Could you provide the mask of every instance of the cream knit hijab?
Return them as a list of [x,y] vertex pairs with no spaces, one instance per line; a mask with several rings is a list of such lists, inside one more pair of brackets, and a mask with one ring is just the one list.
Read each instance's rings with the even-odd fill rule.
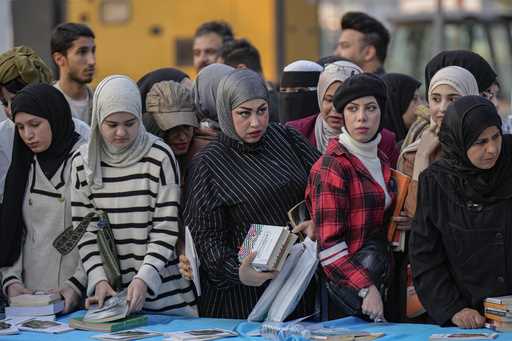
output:
[[[141,103],[141,97],[137,86],[134,81],[125,76],[119,75],[113,75],[106,78],[98,85],[94,94],[93,102],[91,132],[90,139],[88,143],[80,147],[80,151],[84,161],[84,165],[88,183],[93,189],[99,189],[103,187],[101,162],[103,161],[111,166],[121,168],[130,166],[136,163],[147,154],[151,147],[158,138],[146,132],[144,125],[142,124]],[[137,118],[139,125],[139,130],[136,138],[130,145],[122,148],[115,147],[105,142],[100,131],[100,127],[103,121],[110,115],[119,112],[127,112],[132,114]]]

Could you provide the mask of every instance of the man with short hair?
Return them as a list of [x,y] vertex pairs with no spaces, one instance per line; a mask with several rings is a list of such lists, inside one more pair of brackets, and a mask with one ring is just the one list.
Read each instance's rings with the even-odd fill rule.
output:
[[224,44],[228,41],[233,40],[234,36],[230,25],[225,22],[219,21],[204,22],[196,31],[193,46],[193,64],[197,72],[206,66],[215,63],[220,56],[221,50]]
[[96,50],[94,33],[88,26],[76,23],[63,23],[56,27],[51,38],[51,52],[53,60],[57,66],[59,71],[59,78],[54,86],[62,92],[66,98],[70,106],[73,117],[77,118],[89,124],[91,123],[92,102],[93,94],[92,90],[86,85],[92,81],[95,72],[96,58],[95,54]]
[[383,66],[386,58],[390,37],[389,31],[385,28],[383,24],[374,18],[362,12],[348,12],[341,18],[341,32],[335,52],[336,56],[347,58],[361,67],[366,72],[373,73],[380,75],[385,73]]

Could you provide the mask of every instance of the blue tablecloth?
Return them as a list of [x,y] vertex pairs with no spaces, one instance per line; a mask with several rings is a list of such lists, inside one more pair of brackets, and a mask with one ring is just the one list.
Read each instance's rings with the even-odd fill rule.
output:
[[[354,317],[349,317],[341,319],[330,321],[323,323],[327,327],[341,327],[356,330],[362,330],[372,332],[382,332],[386,335],[378,339],[383,341],[388,340],[410,340],[419,341],[423,340],[427,341],[430,335],[436,333],[475,332],[491,332],[487,329],[471,330],[464,330],[457,328],[443,328],[434,325],[418,324],[370,323]],[[205,318],[197,318],[193,319],[159,315],[150,315],[148,325],[140,328],[155,331],[162,332],[178,331],[202,328],[211,328],[213,327],[225,329],[234,330],[240,333],[240,337],[225,339],[230,341],[243,340],[262,340],[262,337],[247,337],[246,333],[259,329],[260,324],[248,322],[244,320],[215,319]],[[17,335],[0,336],[0,340],[25,341],[60,341],[68,341],[91,340],[90,336],[101,334],[101,332],[92,332],[76,330],[60,334],[48,334],[28,332],[22,331]],[[500,333],[497,340],[507,340],[512,341],[512,332],[507,333]],[[64,322],[68,321],[71,317],[84,315],[84,311],[75,313],[58,319]],[[144,340],[162,340],[163,336],[146,339]]]

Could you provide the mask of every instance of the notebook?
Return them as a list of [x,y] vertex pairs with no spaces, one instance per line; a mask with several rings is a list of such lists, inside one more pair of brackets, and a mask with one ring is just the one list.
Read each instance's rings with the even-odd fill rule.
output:
[[282,267],[285,259],[294,243],[297,239],[297,235],[290,232],[287,227],[256,224],[252,224],[242,245],[239,252],[239,261],[241,262],[248,256],[251,251],[258,253],[252,263],[253,268],[259,271],[279,271]]
[[[397,187],[397,192],[396,196],[395,205],[392,216],[400,216],[400,214],[403,209],[407,195],[409,186],[411,179],[409,176],[396,170],[392,169],[391,171],[391,175],[395,180]],[[397,224],[391,219],[387,229],[387,238],[390,243],[394,246],[395,251],[405,251],[405,238],[406,234],[405,231],[397,230]]]
[[10,306],[22,307],[39,306],[44,306],[49,305],[57,301],[61,300],[61,297],[59,293],[37,292],[33,294],[24,294],[12,297],[9,299],[10,303]]

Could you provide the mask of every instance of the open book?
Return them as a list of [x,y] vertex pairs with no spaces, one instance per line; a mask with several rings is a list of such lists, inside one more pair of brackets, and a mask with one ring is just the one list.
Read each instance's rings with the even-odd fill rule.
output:
[[[392,216],[400,216],[400,214],[403,209],[407,195],[410,182],[412,178],[405,174],[391,168],[391,175],[395,180],[397,187],[397,191],[395,204]],[[395,251],[405,251],[405,239],[406,235],[405,231],[397,230],[397,224],[391,219],[387,229],[387,238],[394,248]]]
[[97,306],[93,306],[88,310],[83,319],[84,322],[91,322],[98,323],[114,321],[119,320],[124,318],[128,315],[127,290],[125,289],[116,295],[111,297],[106,300],[101,308]]
[[290,255],[286,260],[280,272],[270,283],[260,298],[247,319],[253,321],[261,321],[265,320],[281,322],[294,310],[300,300],[311,280],[318,266],[317,244],[307,237],[304,242],[294,245],[291,250]]
[[287,227],[256,224],[252,224],[244,241],[240,249],[238,256],[240,263],[252,251],[257,253],[251,265],[258,271],[280,271],[287,256],[291,248],[297,239],[297,235],[290,232]]

